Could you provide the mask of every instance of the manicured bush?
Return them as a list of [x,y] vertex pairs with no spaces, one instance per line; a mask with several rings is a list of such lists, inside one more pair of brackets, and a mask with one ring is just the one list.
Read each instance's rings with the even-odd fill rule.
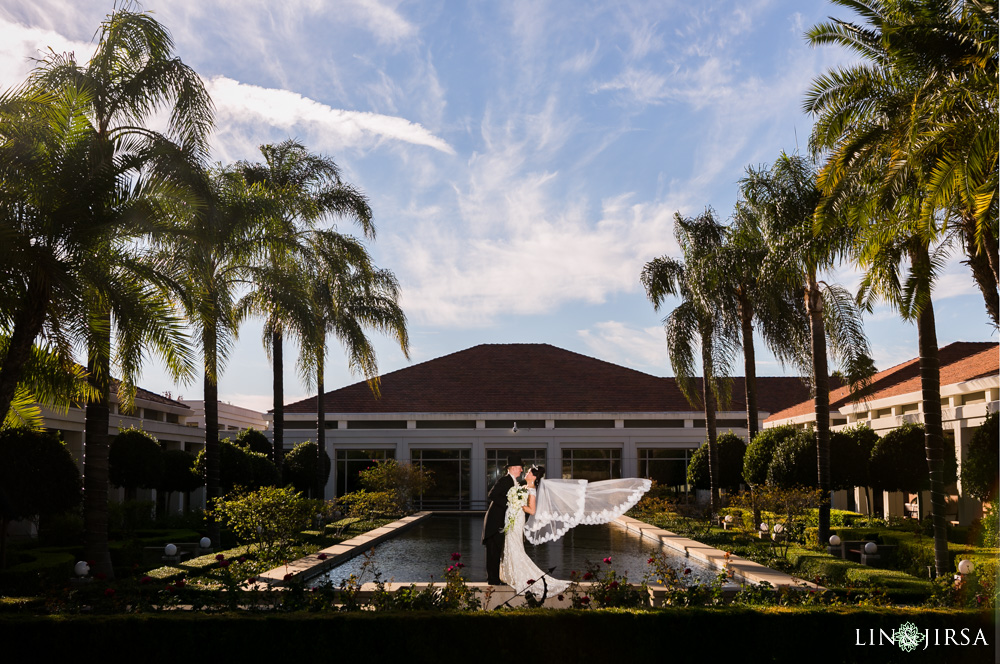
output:
[[277,561],[283,560],[299,532],[308,526],[313,513],[309,504],[301,495],[290,488],[262,487],[254,491],[217,501],[212,511],[213,515],[228,526],[242,542],[255,544],[259,554],[266,560]]
[[[743,481],[744,456],[748,447],[742,438],[730,432],[718,435],[717,444],[719,460],[719,488],[733,492],[738,491]],[[692,455],[688,467],[688,482],[698,489],[710,489],[709,466],[709,448],[706,440]]]
[[[228,438],[220,441],[220,483],[223,494],[228,494],[237,488],[253,490],[265,486],[277,485],[279,476],[275,466],[265,455],[254,452],[235,443]],[[199,473],[204,477],[205,467],[205,449],[198,453],[197,462]]]
[[870,459],[872,450],[880,437],[866,424],[862,423],[839,431],[832,431],[830,435],[830,464],[831,488],[835,490],[869,486],[868,460]]
[[376,461],[359,474],[359,481],[364,488],[371,492],[387,492],[392,494],[401,512],[407,512],[412,511],[415,498],[433,486],[432,473],[412,464],[399,462],[394,459]]
[[250,451],[265,455],[268,459],[273,461],[273,447],[271,441],[259,430],[253,428],[249,428],[241,431],[237,436],[235,442],[242,447],[249,449]]
[[1000,480],[1000,447],[998,443],[1000,432],[998,425],[998,413],[994,412],[988,415],[982,426],[974,432],[968,446],[968,453],[962,464],[961,473],[962,486],[964,491],[982,501],[996,501],[998,484]]
[[183,450],[168,450],[163,452],[163,473],[158,487],[158,491],[168,494],[174,492],[188,493],[195,490],[204,484],[202,478],[197,469],[197,458],[192,454]]
[[[926,458],[924,429],[922,425],[907,423],[889,432],[875,444],[869,463],[869,473],[872,486],[880,490],[890,491],[919,492],[929,488],[929,476]],[[956,460],[954,447],[945,442],[944,459],[944,483],[954,482],[956,478]]]
[[778,445],[786,439],[795,435],[798,429],[789,425],[761,430],[754,438],[747,447],[744,458],[743,471],[743,477],[745,482],[750,485],[762,485],[766,483],[768,468]]
[[810,430],[801,430],[786,438],[777,446],[767,472],[767,484],[784,488],[797,487],[813,488],[817,486],[817,466],[816,447],[814,433]]
[[134,500],[138,488],[153,489],[160,483],[163,471],[162,449],[155,437],[140,429],[130,428],[119,432],[111,442],[108,450],[109,480],[113,485],[124,488],[126,500]]
[[[283,465],[284,480],[286,484],[291,483],[297,490],[311,496],[315,491],[318,477],[317,466],[317,444],[312,441],[307,441],[298,444],[285,455]],[[327,451],[323,450],[322,455],[323,463],[321,479],[324,485],[328,479],[331,471],[331,460]]]

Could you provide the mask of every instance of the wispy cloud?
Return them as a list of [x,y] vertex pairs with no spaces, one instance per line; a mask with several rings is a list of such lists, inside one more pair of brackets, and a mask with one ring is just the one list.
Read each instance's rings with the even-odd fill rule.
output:
[[394,140],[429,147],[447,154],[455,154],[454,149],[444,140],[434,135],[421,125],[402,118],[365,112],[335,109],[288,90],[266,88],[242,83],[220,75],[206,83],[217,108],[219,125],[265,122],[284,131],[292,131],[300,127],[308,127],[325,133],[344,146],[353,147],[371,145],[381,140]]
[[597,357],[659,375],[666,373],[669,369],[664,330],[660,327],[637,328],[621,321],[596,322],[593,327],[578,331],[578,336]]

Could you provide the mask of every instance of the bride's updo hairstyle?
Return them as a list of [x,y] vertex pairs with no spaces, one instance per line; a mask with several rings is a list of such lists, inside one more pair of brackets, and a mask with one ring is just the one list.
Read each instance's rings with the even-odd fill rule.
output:
[[545,476],[545,467],[533,466],[530,470],[535,478],[536,486],[541,479]]

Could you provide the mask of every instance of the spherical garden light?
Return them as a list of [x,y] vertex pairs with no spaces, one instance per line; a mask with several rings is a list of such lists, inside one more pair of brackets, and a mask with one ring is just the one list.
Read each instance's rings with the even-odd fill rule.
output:
[[875,555],[878,550],[877,543],[869,541],[865,544],[864,548],[864,552],[868,555]]
[[725,523],[728,523],[726,524],[732,523],[733,519],[732,515],[726,515],[724,518]]
[[841,538],[837,535],[832,535],[829,539],[829,545],[835,547],[840,546],[841,542],[842,542]]
[[780,534],[784,531],[784,527],[783,524],[779,523],[774,526],[774,531],[776,534]]
[[174,544],[169,542],[164,548],[164,552],[165,556],[169,557],[173,557],[177,555],[178,547]]
[[762,522],[760,525],[760,531],[765,533],[768,532],[769,528],[767,523]]
[[205,549],[206,549],[210,548],[211,544],[211,540],[207,537],[203,537],[200,541],[199,544],[200,548]]
[[958,564],[958,570],[960,574],[965,575],[971,573],[974,569],[974,565],[971,560],[966,559],[962,559]]
[[77,576],[82,577],[87,576],[90,572],[90,568],[89,564],[85,561],[78,561],[74,567],[74,572]]

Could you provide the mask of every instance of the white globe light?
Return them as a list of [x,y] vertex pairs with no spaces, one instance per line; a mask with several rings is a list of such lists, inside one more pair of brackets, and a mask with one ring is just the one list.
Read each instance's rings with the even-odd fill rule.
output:
[[74,567],[74,571],[77,576],[83,577],[88,575],[90,571],[90,565],[85,561],[78,561]]
[[200,548],[205,549],[209,548],[211,545],[211,541],[208,537],[204,537],[200,540],[199,544]]
[[841,539],[840,537],[836,535],[832,535],[829,540],[830,545],[835,547],[840,545],[841,543]]
[[783,524],[778,523],[780,524],[776,524],[774,528],[774,532],[779,534],[783,532],[784,528]]
[[959,562],[958,567],[959,573],[964,575],[972,572],[974,568],[974,564],[970,560],[964,559]]
[[763,532],[767,532],[768,530],[769,529],[767,524],[765,523],[761,523],[760,526],[760,530]]
[[875,542],[867,542],[864,547],[864,550],[867,555],[874,555],[878,552],[878,548]]
[[734,520],[733,519],[732,515],[726,515],[724,519],[724,520],[726,523],[730,523]]
[[172,557],[177,555],[177,546],[171,543],[164,546],[164,552],[167,557]]

